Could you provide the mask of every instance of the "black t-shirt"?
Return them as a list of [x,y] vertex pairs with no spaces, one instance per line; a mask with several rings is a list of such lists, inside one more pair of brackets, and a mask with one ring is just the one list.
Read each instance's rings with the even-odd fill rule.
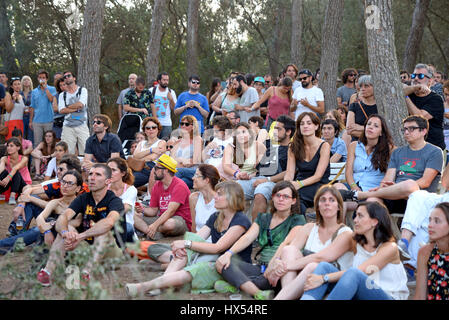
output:
[[[237,212],[233,217],[229,225],[228,229],[223,231],[222,233],[215,229],[214,224],[217,218],[219,213],[216,212],[210,216],[205,225],[211,229],[211,235],[212,243],[217,243],[218,241],[227,231],[230,228],[235,225],[239,225],[244,227],[247,230],[251,227],[251,222],[245,214],[241,212]],[[242,260],[246,262],[251,263],[251,259],[252,245],[249,246],[237,254],[242,258]]]
[[440,147],[443,151],[446,147],[444,137],[443,129],[444,119],[444,103],[440,96],[434,92],[431,92],[430,94],[424,97],[419,97],[412,93],[409,97],[418,109],[427,111],[433,118],[429,120],[429,130],[428,135],[426,141]]
[[4,99],[6,94],[6,91],[4,86],[2,85],[4,84],[0,84],[0,100]]
[[[367,105],[360,101],[360,103],[362,106],[365,113],[362,110],[359,104],[359,102],[355,102],[350,105],[348,111],[350,111],[354,112],[355,118],[355,123],[359,125],[364,126],[367,119],[371,114],[378,114],[377,104],[371,105]],[[352,136],[352,141],[355,141],[359,138],[353,137]],[[366,117],[365,115],[366,112]]]
[[[77,229],[78,232],[83,232],[91,228],[94,224],[103,219],[106,218],[111,211],[116,211],[123,215],[124,213],[124,208],[122,200],[113,193],[112,191],[108,190],[104,198],[97,204],[96,204],[91,192],[85,193],[79,196],[70,204],[69,208],[73,210],[77,215],[82,214],[82,223]],[[112,229],[117,243],[120,247],[120,242],[117,240],[118,236],[123,238],[123,234],[116,232],[115,228]],[[126,222],[124,218],[120,218],[120,224],[126,234]],[[94,237],[85,239],[89,244],[93,243]]]
[[270,139],[267,139],[265,143],[266,148],[266,152],[264,156],[257,167],[258,173],[261,176],[270,177],[280,173],[286,170],[287,164],[288,150],[288,146],[273,146]]

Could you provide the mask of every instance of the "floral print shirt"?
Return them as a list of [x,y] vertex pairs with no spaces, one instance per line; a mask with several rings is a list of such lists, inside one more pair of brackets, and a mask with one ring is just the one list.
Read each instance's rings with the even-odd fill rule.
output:
[[[137,112],[138,115],[143,119],[147,117],[152,116],[152,112],[151,105],[152,104],[154,103],[152,94],[151,94],[150,90],[146,89],[145,89],[141,92],[140,97],[138,97],[136,92],[133,88],[126,93],[126,94],[123,100],[124,105],[128,104],[130,107],[144,109],[144,108],[148,110],[149,115],[147,116],[145,113],[141,112]],[[137,113],[132,112],[128,112],[128,114],[135,114]]]
[[439,251],[437,245],[435,245],[427,262],[428,270],[427,295],[427,300],[449,300],[449,289],[448,285],[449,279],[449,253],[443,253]]

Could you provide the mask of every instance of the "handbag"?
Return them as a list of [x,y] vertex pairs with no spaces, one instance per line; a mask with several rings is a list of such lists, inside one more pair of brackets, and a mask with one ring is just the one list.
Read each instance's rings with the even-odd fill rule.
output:
[[9,128],[5,125],[4,116],[4,114],[1,115],[0,126],[0,135],[5,136],[7,136],[9,132]]
[[139,172],[143,170],[146,165],[146,164],[145,160],[137,159],[133,158],[135,157],[130,157],[126,160],[127,162],[129,167],[134,171],[135,171]]

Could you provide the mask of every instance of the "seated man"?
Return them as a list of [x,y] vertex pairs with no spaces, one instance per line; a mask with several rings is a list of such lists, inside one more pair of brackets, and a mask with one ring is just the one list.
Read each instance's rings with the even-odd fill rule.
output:
[[342,162],[346,162],[347,156],[347,150],[345,142],[340,138],[338,136],[340,131],[338,123],[332,119],[327,119],[322,122],[321,126],[322,138],[330,144],[331,148],[331,155],[330,162],[333,163]]
[[180,179],[174,176],[177,171],[176,167],[177,163],[174,159],[164,153],[155,161],[154,172],[154,177],[157,182],[154,185],[151,192],[151,198],[149,208],[144,208],[144,217],[134,216],[134,225],[136,229],[144,233],[152,240],[158,240],[164,236],[178,236],[183,234],[187,231],[191,231],[192,219],[189,204],[189,200],[190,192],[186,184]]
[[[56,268],[57,264],[63,263],[63,259],[67,251],[71,251],[75,249],[85,240],[88,244],[93,245],[93,253],[82,273],[82,278],[88,281],[90,278],[89,274],[94,264],[99,263],[102,258],[108,256],[110,252],[117,256],[120,251],[117,246],[117,243],[120,247],[124,235],[119,235],[114,227],[120,220],[122,229],[126,231],[125,219],[120,219],[124,207],[121,199],[108,189],[111,179],[112,171],[107,165],[98,163],[93,165],[89,172],[88,183],[90,191],[77,197],[64,212],[58,218],[56,222],[56,230],[58,234],[51,247],[49,257],[45,268],[41,269],[37,276],[37,280],[43,285],[48,287],[51,283],[51,274]],[[78,227],[74,227],[69,223],[73,218],[77,223]]]
[[205,164],[209,164],[217,167],[221,164],[223,156],[224,149],[228,144],[233,142],[232,133],[232,127],[231,123],[227,117],[223,116],[215,116],[212,123],[213,129],[206,130],[205,135],[208,131],[208,130],[212,131],[213,136],[213,140],[208,144],[207,144],[202,153],[202,159]]
[[230,121],[233,127],[237,127],[236,126],[240,121],[240,115],[238,111],[231,111],[227,113],[226,116]]
[[410,116],[403,120],[403,130],[405,139],[408,145],[395,149],[392,153],[387,171],[379,187],[373,189],[369,191],[341,191],[345,199],[352,198],[352,200],[363,200],[371,198],[383,199],[390,213],[403,213],[406,208],[408,196],[413,192],[419,190],[426,190],[430,192],[435,192],[437,188],[443,165],[443,151],[438,147],[425,141],[429,126],[428,122],[423,116]]
[[290,116],[282,115],[278,117],[274,129],[274,138],[278,144],[272,144],[270,139],[266,140],[267,151],[259,166],[259,175],[249,180],[240,180],[236,181],[244,188],[245,200],[253,200],[252,220],[254,221],[258,214],[266,212],[267,208],[267,204],[271,197],[272,190],[276,182],[282,181],[284,178],[287,162],[288,148],[290,141],[294,134],[296,126],[294,121]]
[[87,139],[82,167],[84,172],[88,172],[94,163],[106,163],[110,158],[121,157],[125,159],[124,151],[123,150],[120,139],[116,134],[110,133],[110,129],[112,126],[112,121],[107,115],[101,114],[94,115],[93,124],[93,128],[94,134]]

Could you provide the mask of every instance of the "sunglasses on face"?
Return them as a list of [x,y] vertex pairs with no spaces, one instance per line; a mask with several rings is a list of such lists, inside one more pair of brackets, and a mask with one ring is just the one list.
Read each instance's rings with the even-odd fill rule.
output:
[[200,81],[196,80],[192,80],[191,83],[194,84],[200,84]]
[[356,76],[356,74],[350,74],[347,76]]
[[159,127],[155,126],[146,126],[145,129],[148,130],[155,130]]
[[93,123],[99,125],[103,124],[103,122],[99,120],[95,120],[94,122],[93,120]]
[[68,75],[64,75],[63,78],[64,79],[70,78],[73,76],[70,74],[66,74]]
[[305,81],[308,77],[303,77],[298,79],[301,81]]
[[180,126],[186,126],[187,127],[191,125],[189,122],[180,122]]
[[172,149],[175,147],[172,145],[167,145],[166,147],[167,151],[168,149]]
[[426,77],[430,79],[430,77],[426,75],[421,73],[420,74],[416,74],[415,73],[411,74],[411,79],[415,79],[416,77],[421,80],[425,78]]

